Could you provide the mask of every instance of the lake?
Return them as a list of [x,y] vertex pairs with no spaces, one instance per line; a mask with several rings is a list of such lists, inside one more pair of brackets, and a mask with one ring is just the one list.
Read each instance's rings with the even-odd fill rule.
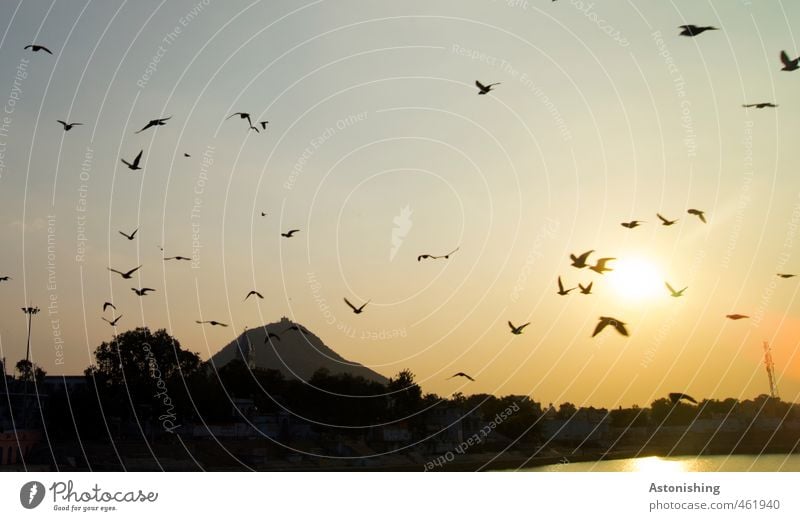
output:
[[766,454],[764,455],[736,455],[653,457],[630,458],[592,462],[561,463],[557,464],[520,469],[520,471],[537,472],[681,472],[800,472],[800,454]]

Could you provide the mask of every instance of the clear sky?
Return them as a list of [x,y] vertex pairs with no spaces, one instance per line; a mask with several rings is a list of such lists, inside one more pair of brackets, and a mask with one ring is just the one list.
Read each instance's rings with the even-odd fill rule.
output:
[[[89,363],[92,350],[114,333],[100,309],[107,299],[118,307],[120,332],[141,325],[165,329],[206,359],[244,330],[288,316],[311,329],[338,353],[389,376],[410,367],[425,391],[532,395],[537,401],[614,407],[641,404],[678,390],[699,398],[752,397],[768,390],[761,342],[771,342],[781,398],[797,402],[800,391],[798,292],[800,278],[776,278],[776,272],[800,273],[800,184],[796,152],[800,117],[800,72],[780,71],[779,51],[800,55],[792,22],[800,19],[798,2],[677,0],[660,2],[549,0],[174,2],[26,2],[0,3],[0,124],[0,274],[12,277],[0,285],[0,348],[10,364],[25,356],[26,326],[22,305],[38,305],[43,311],[33,319],[33,359],[51,374],[77,374]],[[569,253],[618,258],[605,276],[570,267]],[[610,329],[590,338],[601,314],[627,322],[629,338]],[[269,121],[266,132],[249,132],[245,120],[224,118],[238,110]],[[593,294],[556,295],[559,274],[568,288],[593,281]],[[677,34],[683,23],[719,27],[691,39]],[[135,134],[149,119],[172,116],[167,125]],[[129,171],[119,158],[130,160],[143,149],[142,171]],[[474,80],[502,83],[486,96],[478,96]],[[460,247],[449,259],[416,261],[417,254],[444,254]],[[519,336],[510,334],[506,321],[532,323]],[[742,103],[778,103],[778,109],[744,110]],[[54,56],[22,50],[34,41],[51,49]],[[142,265],[131,281],[105,270],[127,270]],[[230,323],[228,328],[200,327],[199,318]],[[355,316],[343,300],[371,303]],[[477,382],[445,379],[458,370],[471,374]],[[681,298],[671,297],[662,282],[687,290]],[[706,211],[707,225],[685,211],[690,207]],[[56,119],[85,123],[65,133]],[[129,288],[144,286],[157,290],[141,299]],[[655,212],[679,221],[670,227],[660,225]],[[193,262],[162,261],[162,255],[192,257]],[[634,219],[646,222],[633,230],[619,224]],[[251,288],[266,299],[242,301]],[[279,235],[293,227],[302,230],[289,240]],[[738,322],[725,319],[732,312],[751,316]],[[118,234],[140,229],[132,242]]]

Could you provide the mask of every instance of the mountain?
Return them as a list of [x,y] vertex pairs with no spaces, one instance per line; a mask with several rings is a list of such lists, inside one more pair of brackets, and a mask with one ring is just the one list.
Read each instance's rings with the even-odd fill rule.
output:
[[[292,322],[284,316],[281,321],[245,331],[236,339],[212,356],[211,361],[214,366],[221,367],[235,358],[249,360],[255,368],[280,370],[287,379],[307,380],[320,368],[327,368],[331,374],[347,373],[385,384],[388,380],[384,376],[360,364],[346,360],[324,344],[324,342],[302,325]],[[269,343],[264,341],[268,333],[278,335],[281,339],[271,338]],[[288,330],[293,325],[302,331]]]

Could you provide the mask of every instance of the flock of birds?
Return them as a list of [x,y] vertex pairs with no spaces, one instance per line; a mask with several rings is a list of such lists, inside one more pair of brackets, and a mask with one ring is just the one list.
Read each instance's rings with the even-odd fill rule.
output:
[[[591,265],[588,261],[594,250],[590,250],[578,255],[570,254],[571,266],[578,269],[586,268],[601,275],[614,269],[607,265],[616,258],[602,256]],[[624,322],[614,317],[600,316],[592,334],[593,338],[610,326],[621,335],[628,337],[629,333]],[[237,117],[247,123],[248,131],[266,131],[269,121],[257,121],[254,126],[250,112],[235,112],[224,120]],[[560,275],[557,280],[557,294],[563,296],[578,288],[583,295],[592,294],[593,282],[584,285],[580,282],[577,287],[565,288]],[[712,26],[681,25],[679,36],[695,37],[707,31],[719,30]],[[791,59],[785,51],[781,51],[780,56],[783,71],[793,71],[800,68],[800,57]],[[122,316],[117,314],[117,307],[111,302],[105,302],[102,307],[103,313],[113,310],[112,318],[100,317],[115,328]],[[165,126],[172,116],[150,119],[141,129],[133,133],[139,134],[156,127]],[[130,161],[120,157],[121,162],[132,171],[142,170],[143,149]],[[458,251],[458,247],[448,253],[436,255],[427,253],[418,255],[416,261],[431,260],[447,260]],[[501,82],[485,83],[475,80],[479,95],[486,95],[495,90]],[[117,274],[124,280],[130,280],[141,269],[141,265],[126,271],[108,268],[110,272]],[[344,297],[344,302],[354,314],[361,315],[370,301],[357,306]],[[778,107],[773,102],[746,103],[742,107],[761,109]],[[31,44],[23,48],[35,53],[43,52],[53,55],[52,51],[43,45]],[[147,287],[131,287],[132,291],[139,297],[144,297],[157,290]],[[681,400],[697,403],[692,397],[681,393],[670,393],[669,397],[675,403]],[[511,335],[521,335],[530,322],[516,326],[508,320]],[[662,226],[673,226],[679,219],[669,219],[659,213],[655,214]],[[687,287],[677,290],[666,281],[666,287],[672,297],[682,297]],[[696,209],[688,209],[687,213],[696,217],[703,223],[707,223],[704,211]],[[214,320],[196,320],[196,324],[225,327],[229,324]],[[620,224],[627,229],[633,229],[647,223],[641,220],[632,220]],[[57,120],[66,132],[84,123]],[[305,334],[309,332],[296,324],[292,324],[280,333],[294,331]],[[263,342],[281,341],[280,335],[268,331]],[[164,261],[192,261],[189,256],[162,257]],[[263,299],[263,295],[256,290],[251,290],[245,295],[244,302],[251,297]],[[131,233],[119,232],[128,241],[136,240],[138,228]],[[291,229],[280,234],[287,239],[294,237],[301,229]],[[459,371],[447,379],[459,377],[474,381],[474,377]],[[737,320],[749,317],[742,314],[728,314],[727,318]],[[778,273],[780,278],[790,278],[797,275],[788,273]],[[11,280],[10,276],[0,276],[0,283]],[[264,217],[268,214],[262,211],[260,216]],[[183,157],[192,157],[187,152]]]

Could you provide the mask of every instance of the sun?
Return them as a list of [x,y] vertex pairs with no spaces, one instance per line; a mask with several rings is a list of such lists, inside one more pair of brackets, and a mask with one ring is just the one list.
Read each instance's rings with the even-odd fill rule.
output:
[[640,300],[654,297],[663,291],[664,284],[662,275],[656,264],[646,259],[634,257],[620,258],[613,264],[613,271],[608,274],[610,285],[618,295],[631,300]]

